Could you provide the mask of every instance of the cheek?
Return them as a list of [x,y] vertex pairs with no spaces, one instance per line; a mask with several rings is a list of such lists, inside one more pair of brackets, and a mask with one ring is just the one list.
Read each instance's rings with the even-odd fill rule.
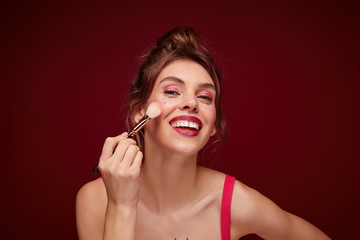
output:
[[172,111],[176,105],[176,101],[172,101],[172,99],[168,99],[164,97],[159,97],[152,101],[155,102],[156,102],[162,110],[162,115],[167,115],[167,112]]
[[152,101],[158,103],[161,108],[164,108],[162,107],[166,106],[167,102],[165,98],[157,98],[154,100]]
[[208,122],[214,124],[216,119],[216,110],[215,106],[209,106],[205,108],[203,112]]

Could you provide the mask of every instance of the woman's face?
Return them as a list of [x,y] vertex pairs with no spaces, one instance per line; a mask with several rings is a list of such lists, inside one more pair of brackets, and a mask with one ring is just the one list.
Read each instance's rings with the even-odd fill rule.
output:
[[170,64],[161,71],[156,81],[152,92],[147,103],[147,105],[154,101],[158,103],[162,110],[162,114],[158,117],[149,122],[145,129],[145,147],[149,141],[165,150],[188,155],[197,154],[208,141],[210,136],[214,135],[217,132],[214,125],[216,117],[215,100],[216,93],[213,81],[205,69],[197,63],[189,60],[179,60]]

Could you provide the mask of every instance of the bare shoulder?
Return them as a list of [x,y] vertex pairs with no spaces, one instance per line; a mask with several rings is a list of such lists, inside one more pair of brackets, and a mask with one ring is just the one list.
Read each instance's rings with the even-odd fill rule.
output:
[[275,234],[277,239],[284,239],[282,235],[286,236],[287,232],[280,230],[278,226],[283,226],[280,228],[287,229],[289,222],[287,213],[269,199],[254,189],[237,180],[236,179],[234,186],[231,209],[232,235],[237,238],[254,232],[262,237],[267,237],[271,240],[273,236],[268,236],[266,232],[280,232],[280,234]]
[[204,185],[211,187],[214,191],[216,189],[222,191],[224,184],[225,176],[227,176],[223,173],[216,170],[215,170],[201,166],[199,166],[198,169],[198,174],[200,181],[204,183]]
[[[273,202],[264,196],[254,189],[246,185],[238,180],[235,180],[234,186],[231,206],[231,210],[232,222],[242,226],[253,221],[260,211],[258,210],[267,206],[272,206],[279,210],[280,210]],[[217,197],[221,202],[224,185],[226,174],[215,170],[204,167],[199,167],[198,169],[200,181],[204,184],[200,185],[205,189],[209,189],[217,194]]]
[[239,181],[235,181],[231,207],[231,231],[232,239],[237,239],[249,233],[254,233],[265,239],[329,239],[326,235],[313,225],[303,219],[285,211],[272,201],[254,189],[247,186]]
[[[214,188],[221,190],[221,194],[222,193],[224,186],[226,175],[225,173],[212,169],[200,166],[198,168],[199,177],[202,181],[206,182],[206,185],[210,185]],[[254,196],[253,190],[254,192],[256,191],[248,187],[244,184],[237,180],[235,182],[234,189],[234,193],[236,193],[237,197],[246,197],[244,196],[250,197]]]
[[77,201],[85,201],[96,202],[98,203],[104,200],[106,200],[106,190],[102,178],[97,179],[87,183],[83,186],[80,189],[77,195]]
[[199,191],[198,192],[200,196],[205,197],[209,199],[211,199],[212,206],[220,212],[221,208],[222,194],[224,185],[225,177],[226,176],[224,173],[211,169],[201,166],[199,166],[198,169],[198,178],[197,176],[198,182],[198,187]]
[[236,208],[234,209],[235,213],[234,217],[235,216],[241,219],[246,219],[250,217],[258,207],[260,205],[265,204],[269,204],[270,200],[254,189],[246,185],[238,180],[236,180],[234,185],[232,206]]
[[[93,238],[88,238],[87,234],[91,235],[98,235],[102,234],[105,214],[107,202],[106,190],[103,182],[101,178],[95,180],[85,184],[79,191],[76,198],[76,221],[78,230],[79,238],[82,239],[91,239]],[[91,231],[88,230],[91,229]]]
[[272,201],[254,189],[237,180],[236,179],[234,186],[232,201],[232,214],[234,222],[244,224],[251,222],[255,218],[259,211],[258,210],[262,208],[270,205],[279,209]]

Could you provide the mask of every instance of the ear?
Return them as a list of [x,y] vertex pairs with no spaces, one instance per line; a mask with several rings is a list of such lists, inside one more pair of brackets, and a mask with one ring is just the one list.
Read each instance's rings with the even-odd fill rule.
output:
[[214,136],[216,133],[216,129],[215,125],[214,125],[211,132],[211,136]]

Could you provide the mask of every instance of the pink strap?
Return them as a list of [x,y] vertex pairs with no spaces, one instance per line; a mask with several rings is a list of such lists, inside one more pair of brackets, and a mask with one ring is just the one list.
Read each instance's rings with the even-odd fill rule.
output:
[[222,240],[230,240],[230,236],[231,216],[231,204],[233,189],[235,178],[231,176],[227,175],[226,175],[223,192],[221,210],[221,234]]

